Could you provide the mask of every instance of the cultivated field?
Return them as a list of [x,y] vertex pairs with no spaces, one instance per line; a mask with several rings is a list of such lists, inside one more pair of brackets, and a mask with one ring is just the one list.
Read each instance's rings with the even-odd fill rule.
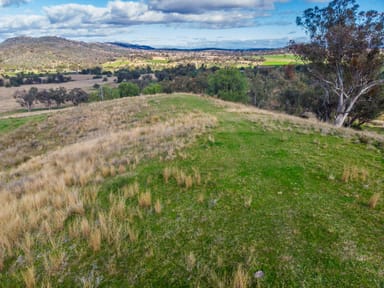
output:
[[85,75],[73,74],[69,76],[74,80],[64,83],[59,83],[43,84],[23,85],[19,87],[12,87],[8,88],[4,87],[0,87],[0,113],[8,112],[20,109],[20,105],[17,103],[13,97],[14,93],[18,90],[28,90],[32,87],[36,87],[39,89],[48,89],[62,87],[66,88],[68,90],[75,88],[81,88],[87,91],[89,91],[96,83],[101,85],[108,84],[114,84],[115,77],[109,77],[107,82],[105,82],[101,79],[92,79],[93,75]]
[[0,215],[0,287],[313,287],[380,287],[384,285],[384,247],[383,236],[384,206],[381,198],[384,185],[384,135],[336,128],[328,125],[209,98],[183,94],[126,98],[84,105],[52,114],[20,119],[4,119],[0,121]]

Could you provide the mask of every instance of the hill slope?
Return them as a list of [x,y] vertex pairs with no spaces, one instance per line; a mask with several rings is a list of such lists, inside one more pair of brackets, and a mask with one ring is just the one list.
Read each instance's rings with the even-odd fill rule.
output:
[[38,38],[26,37],[18,37],[8,39],[0,44],[0,61],[2,68],[7,70],[12,69],[22,70],[45,69],[69,69],[76,70],[80,67],[93,67],[114,59],[128,54],[129,50],[118,47],[114,45],[98,43],[88,43],[69,40],[57,37],[42,37]]
[[80,287],[281,287],[379,287],[384,285],[383,263],[384,259],[384,206],[382,201],[372,210],[367,205],[373,193],[383,192],[383,138],[375,134],[365,134],[238,105],[190,95],[164,95],[153,97],[139,97],[94,104],[15,123],[0,123],[0,200],[4,208],[0,212],[0,287],[42,286]]

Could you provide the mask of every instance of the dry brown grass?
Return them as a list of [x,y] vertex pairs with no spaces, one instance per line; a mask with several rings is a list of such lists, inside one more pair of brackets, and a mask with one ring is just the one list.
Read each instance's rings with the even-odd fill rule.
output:
[[132,198],[138,194],[139,192],[139,186],[138,182],[134,182],[133,184],[125,186],[122,188],[123,194],[125,198]]
[[[20,236],[38,230],[42,236],[46,233],[50,234],[63,228],[65,220],[72,215],[84,215],[86,209],[94,206],[97,201],[97,185],[101,179],[131,170],[144,158],[162,157],[167,160],[175,157],[180,150],[194,141],[196,137],[215,125],[217,119],[208,115],[194,112],[181,117],[165,118],[163,123],[157,118],[156,124],[146,124],[146,120],[132,122],[131,118],[143,108],[148,106],[146,97],[140,99],[123,99],[102,103],[95,103],[53,115],[33,129],[42,133],[41,137],[48,137],[52,143],[48,144],[33,157],[20,164],[10,161],[17,151],[10,148],[0,151],[0,168],[10,164],[10,169],[0,171],[0,201],[4,207],[0,212],[0,249],[4,251],[4,257],[13,255],[15,244],[26,240]],[[124,199],[131,198],[139,194],[138,183],[122,188],[123,197],[112,205],[111,217],[121,218],[124,213]],[[68,226],[70,237],[83,237],[87,240],[93,230],[87,219],[84,217]],[[200,181],[198,170],[192,175],[181,174],[177,177],[187,188]],[[1,140],[0,146],[7,145],[16,139],[17,133],[22,133],[24,137],[32,137],[29,143],[36,137],[23,130]],[[153,204],[148,199],[148,194],[143,192],[140,207],[149,207]],[[121,237],[101,229],[102,238],[115,239]],[[28,154],[31,150],[21,146],[20,155]],[[140,217],[140,212],[135,211],[131,216],[126,217]],[[119,233],[124,230],[123,227],[115,227]]]
[[154,209],[157,214],[160,214],[162,211],[162,206],[159,199],[157,199],[154,206]]
[[100,250],[101,246],[101,232],[99,228],[95,228],[90,232],[89,237],[89,245],[94,252],[98,252]]
[[375,193],[375,195],[374,193],[370,199],[368,204],[371,209],[375,209],[381,197],[381,193]]
[[36,285],[36,279],[35,270],[33,266],[32,266],[28,268],[23,272],[22,273],[22,277],[24,281],[26,287],[29,288],[34,288]]
[[233,282],[233,288],[244,288],[248,287],[250,283],[249,278],[247,274],[244,270],[242,266],[243,265],[239,265],[234,275]]
[[43,263],[45,271],[48,275],[54,274],[59,272],[61,269],[65,260],[65,258],[66,256],[64,252],[60,251],[59,252],[46,255],[44,257]]
[[201,176],[199,171],[197,168],[193,168],[193,173],[189,175],[188,173],[181,169],[176,167],[165,167],[163,171],[163,176],[165,184],[166,183],[168,183],[171,178],[175,179],[178,186],[183,187],[189,189],[195,185],[200,185],[201,183]]
[[341,178],[343,182],[347,183],[351,181],[359,181],[366,182],[368,178],[369,174],[366,168],[360,168],[356,166],[350,165],[344,167],[342,176]]

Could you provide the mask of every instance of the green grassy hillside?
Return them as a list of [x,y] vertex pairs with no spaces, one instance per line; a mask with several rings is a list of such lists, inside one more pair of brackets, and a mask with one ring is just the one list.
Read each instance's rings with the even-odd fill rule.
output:
[[[307,287],[382,287],[384,283],[384,201],[380,198],[384,185],[384,136],[335,128],[327,125],[207,98],[184,94],[128,98],[101,103],[96,103],[33,120],[11,131],[2,131],[0,142],[0,201],[3,207],[0,211],[0,287]],[[0,128],[9,126],[0,121]]]

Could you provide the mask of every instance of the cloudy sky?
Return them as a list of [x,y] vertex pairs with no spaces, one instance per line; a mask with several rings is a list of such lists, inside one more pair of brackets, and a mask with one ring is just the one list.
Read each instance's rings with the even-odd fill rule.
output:
[[[330,1],[324,0],[173,0],[96,0],[92,1],[84,0],[63,1],[59,0],[0,0],[0,41],[17,36],[57,36],[90,42],[98,41],[103,42],[116,41],[161,47],[193,48],[203,47],[238,48],[273,47],[281,47],[286,45],[291,38],[297,40],[305,39],[305,33],[295,23],[296,17],[301,15],[305,9],[316,6],[323,7]],[[384,11],[384,0],[359,0],[362,9]]]

